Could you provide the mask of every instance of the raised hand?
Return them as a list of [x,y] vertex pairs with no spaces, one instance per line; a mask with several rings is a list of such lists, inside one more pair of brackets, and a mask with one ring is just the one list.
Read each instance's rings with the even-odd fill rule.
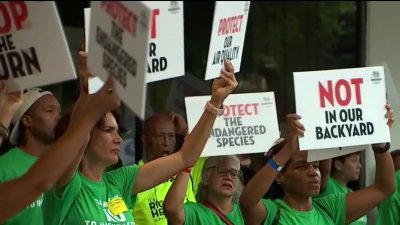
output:
[[[393,113],[394,112],[392,108],[390,103],[388,102],[386,102],[385,109],[386,107],[386,112],[385,117],[387,120],[387,125],[391,128],[394,122]],[[375,148],[384,148],[386,145],[386,143],[378,143],[376,144],[372,144],[372,147]]]
[[0,81],[0,109],[1,113],[9,113],[13,115],[18,109],[22,104],[22,91],[19,91],[8,93],[9,85],[9,81],[3,81]]
[[387,125],[391,128],[394,122],[393,114],[393,110],[390,103],[388,101],[385,106],[386,110],[385,118],[389,120],[387,120]]
[[220,77],[215,79],[214,79],[212,87],[212,95],[211,102],[214,102],[218,104],[222,104],[223,102],[230,93],[237,87],[238,83],[234,74],[234,70],[233,66],[230,61],[226,60],[224,62],[224,66],[221,70]]
[[304,134],[305,129],[303,125],[303,124],[298,120],[302,118],[299,115],[295,114],[287,114],[287,121],[290,127],[289,135],[287,141],[288,144],[290,145],[291,149],[296,150],[298,146],[297,138],[298,136],[302,137]]
[[86,104],[87,109],[88,109],[101,116],[102,115],[115,109],[119,107],[121,101],[115,90],[114,83],[114,79],[112,75],[109,75],[108,78],[101,89],[97,92],[94,94],[89,96],[87,101],[86,102],[87,106]]
[[169,117],[170,117],[173,123],[175,128],[175,132],[180,135],[186,135],[188,131],[188,126],[183,116],[177,113],[173,112],[171,112],[170,114],[169,112]]

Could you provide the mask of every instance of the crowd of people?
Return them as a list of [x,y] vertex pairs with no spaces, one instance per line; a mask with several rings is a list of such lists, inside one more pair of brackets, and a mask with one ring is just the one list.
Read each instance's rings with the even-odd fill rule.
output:
[[[0,144],[7,139],[14,146],[0,157],[0,224],[71,225],[83,224],[134,225],[233,224],[237,225],[314,224],[367,224],[366,214],[375,207],[380,206],[376,224],[399,224],[399,207],[400,151],[390,151],[390,143],[372,144],[376,165],[375,182],[371,185],[354,191],[348,187],[348,182],[358,179],[361,171],[360,152],[335,158],[312,162],[307,161],[308,151],[299,151],[298,138],[304,135],[305,128],[301,122],[301,115],[287,114],[287,120],[290,130],[285,140],[279,138],[276,145],[265,154],[253,154],[250,174],[243,168],[239,157],[232,155],[199,158],[206,144],[215,120],[220,112],[225,100],[235,89],[238,83],[235,77],[233,66],[228,60],[224,61],[219,78],[213,79],[211,96],[198,122],[189,134],[185,118],[175,113],[153,115],[145,121],[141,137],[143,145],[143,158],[138,163],[110,170],[106,169],[118,162],[120,147],[123,140],[119,134],[118,124],[114,112],[120,105],[120,99],[114,89],[114,81],[111,75],[101,89],[90,96],[87,91],[87,79],[92,75],[86,66],[87,56],[83,51],[79,53],[79,71],[81,90],[79,97],[71,109],[62,113],[57,98],[50,92],[32,88],[26,92],[8,92],[9,82],[0,81]],[[393,111],[389,103],[377,103],[377,107],[386,107],[387,126],[391,127],[393,123]],[[13,123],[13,130],[8,129]]]

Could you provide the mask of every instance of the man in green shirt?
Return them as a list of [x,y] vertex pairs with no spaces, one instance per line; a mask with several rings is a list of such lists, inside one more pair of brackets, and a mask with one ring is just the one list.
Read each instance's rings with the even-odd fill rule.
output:
[[[143,164],[168,155],[173,153],[175,149],[179,149],[181,143],[176,142],[183,142],[183,139],[188,130],[187,125],[183,117],[179,114],[171,113],[170,115],[162,114],[156,114],[150,117],[145,121],[143,133],[141,138],[144,148],[144,158],[138,162],[139,167]],[[137,194],[137,197],[132,211],[137,225],[167,225],[167,220],[163,211],[163,205],[165,197],[175,178],[171,178],[160,184],[146,191]],[[190,180],[186,193],[185,201],[190,201],[195,202],[195,195],[200,176],[202,165],[204,163],[204,159],[200,159],[192,169]]]
[[[35,162],[40,155],[47,150],[54,140],[53,130],[60,116],[60,106],[57,100],[51,92],[43,91],[39,89],[31,89],[23,95],[23,104],[15,114],[12,120],[14,127],[11,133],[10,138],[10,143],[17,146],[9,150],[7,153],[0,157],[0,183],[2,183],[23,175]],[[39,225],[43,224],[42,217],[42,209],[41,209],[43,194],[41,196],[20,212],[3,223],[3,225],[17,225],[21,224],[28,225]]]

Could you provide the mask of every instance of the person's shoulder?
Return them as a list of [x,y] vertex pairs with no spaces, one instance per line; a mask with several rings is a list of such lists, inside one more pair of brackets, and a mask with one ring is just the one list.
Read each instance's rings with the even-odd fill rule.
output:
[[11,164],[16,160],[15,157],[19,154],[21,150],[19,148],[15,147],[14,147],[1,156],[0,157],[0,167],[3,167],[3,165]]

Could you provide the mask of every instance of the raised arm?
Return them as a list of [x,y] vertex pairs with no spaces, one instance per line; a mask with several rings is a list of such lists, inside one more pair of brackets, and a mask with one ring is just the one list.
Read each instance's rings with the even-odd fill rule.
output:
[[330,176],[331,172],[331,167],[332,159],[327,159],[319,161],[319,169],[321,173],[321,185],[320,189],[323,190],[326,186],[326,184]]
[[[78,63],[78,71],[80,82],[80,94],[78,99],[74,107],[70,116],[70,122],[69,127],[76,121],[84,114],[86,109],[86,105],[89,100],[88,89],[88,78],[93,75],[89,70],[87,66],[87,53],[79,50]],[[56,195],[60,195],[60,194],[67,183],[71,180],[77,169],[82,158],[84,151],[89,140],[90,131],[82,135],[86,136],[86,141],[81,143],[83,144],[79,148],[80,150],[73,161],[70,166],[65,172],[59,179],[56,183],[55,190]]]
[[[180,150],[173,154],[165,157],[160,158],[144,164],[139,171],[132,192],[137,193],[155,186],[160,183],[176,174],[185,168],[193,166],[200,155],[207,141],[217,115],[211,110],[205,110],[192,131],[186,138]],[[237,82],[234,73],[234,69],[232,65],[229,61],[225,61],[224,66],[221,70],[220,78],[214,79],[212,87],[212,94],[210,104],[217,109],[221,108],[225,99],[237,86]]]
[[[269,189],[278,174],[279,173],[270,166],[271,165],[265,164],[247,184],[244,189],[240,197],[239,201],[242,214],[246,225],[260,225],[264,221],[267,216],[267,212],[266,208],[262,204],[261,200],[263,196]],[[293,153],[298,149],[298,144],[297,139],[298,135],[303,135],[304,131],[304,126],[297,120],[301,118],[295,114],[288,114],[287,117],[288,122],[291,127],[291,131],[284,147],[274,156],[274,160],[281,165],[285,165],[290,158]]]
[[3,142],[4,137],[6,139],[9,134],[9,129],[8,129],[14,114],[22,104],[22,91],[12,92],[14,93],[8,93],[9,81],[0,81],[0,130],[0,146]]
[[85,143],[87,135],[100,117],[109,111],[118,107],[120,103],[119,97],[113,92],[109,92],[108,89],[113,88],[113,81],[110,77],[101,90],[90,98],[86,103],[85,110],[81,117],[74,121],[68,129],[52,146],[47,152],[42,155],[28,171],[27,173],[20,177],[1,184],[0,185],[0,222],[5,220],[28,205],[38,197],[42,193],[49,190],[60,178],[71,165],[71,164],[80,152],[80,147]]
[[190,171],[181,171],[176,177],[165,198],[163,207],[165,216],[166,216],[169,225],[183,225],[185,220],[185,214],[183,206],[186,192],[189,179],[190,175]]
[[[395,185],[394,174],[394,167],[392,159],[388,149],[389,146],[385,144],[375,144],[371,146],[373,147],[376,165],[375,181],[372,185],[355,192],[350,193],[346,194],[346,223],[353,221],[365,214],[394,192]],[[385,116],[388,120],[387,123],[390,128],[393,123],[393,111],[388,103],[386,106],[387,112]]]

